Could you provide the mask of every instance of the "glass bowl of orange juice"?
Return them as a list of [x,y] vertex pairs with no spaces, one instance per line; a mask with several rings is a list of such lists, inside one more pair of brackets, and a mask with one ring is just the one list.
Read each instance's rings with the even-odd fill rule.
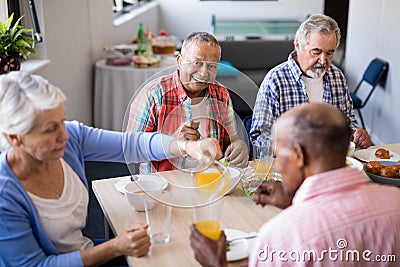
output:
[[218,161],[214,161],[208,168],[204,168],[197,171],[192,171],[191,174],[193,178],[194,187],[196,188],[199,193],[203,195],[207,195],[210,202],[221,197],[227,193],[230,189],[230,179],[229,174],[225,165],[224,165]]

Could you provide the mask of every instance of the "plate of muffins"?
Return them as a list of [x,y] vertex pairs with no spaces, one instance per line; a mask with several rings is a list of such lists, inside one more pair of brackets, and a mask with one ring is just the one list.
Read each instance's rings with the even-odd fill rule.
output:
[[396,186],[400,186],[400,162],[394,161],[370,161],[364,165],[364,170],[368,176],[371,180],[377,183],[392,185]]

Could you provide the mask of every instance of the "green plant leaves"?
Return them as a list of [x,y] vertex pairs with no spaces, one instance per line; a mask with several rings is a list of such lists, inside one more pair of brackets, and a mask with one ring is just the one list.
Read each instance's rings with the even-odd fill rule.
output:
[[30,36],[26,34],[32,33],[32,29],[26,28],[20,25],[21,20],[23,17],[22,15],[16,22],[13,27],[11,27],[14,16],[14,14],[12,14],[5,23],[0,22],[0,54],[8,56],[13,54],[17,54],[21,55],[26,60],[28,52],[36,55],[36,52],[33,47],[34,43],[34,39]]

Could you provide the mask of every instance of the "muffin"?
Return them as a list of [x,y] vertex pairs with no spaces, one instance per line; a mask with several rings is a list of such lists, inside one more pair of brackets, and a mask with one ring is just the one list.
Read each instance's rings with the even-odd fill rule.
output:
[[377,158],[384,159],[390,159],[390,154],[389,150],[387,150],[383,148],[380,148],[376,150],[375,155]]
[[377,161],[371,161],[366,164],[366,171],[373,174],[379,174],[382,168],[384,167],[386,167],[379,162]]
[[397,177],[397,173],[391,166],[387,166],[387,167],[382,168],[379,173],[382,176],[388,178],[395,178]]

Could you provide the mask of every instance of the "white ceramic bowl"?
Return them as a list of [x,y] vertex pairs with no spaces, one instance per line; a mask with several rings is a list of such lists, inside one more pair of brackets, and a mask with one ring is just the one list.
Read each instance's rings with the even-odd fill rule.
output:
[[129,203],[133,206],[136,211],[145,211],[144,204],[146,198],[147,208],[149,209],[153,208],[156,202],[144,192],[154,193],[158,193],[162,191],[162,186],[160,183],[153,181],[141,181],[137,182],[132,182],[125,186],[125,197]]

